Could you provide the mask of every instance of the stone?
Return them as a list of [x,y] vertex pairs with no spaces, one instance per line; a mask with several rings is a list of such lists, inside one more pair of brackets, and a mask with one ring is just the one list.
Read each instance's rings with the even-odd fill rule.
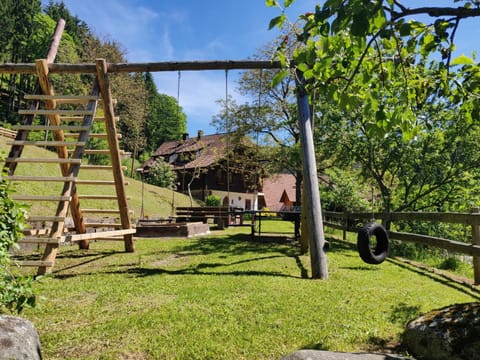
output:
[[17,317],[5,315],[0,315],[0,360],[19,360],[23,359],[34,360],[42,360],[41,348],[38,334],[30,321]]
[[407,358],[392,354],[359,353],[334,352],[315,350],[299,350],[280,359],[283,360],[408,360]]
[[410,322],[409,323],[403,335],[403,344],[413,356],[427,360],[453,360],[474,359],[479,357],[480,351],[480,303],[474,302],[475,303],[456,304],[432,311]]

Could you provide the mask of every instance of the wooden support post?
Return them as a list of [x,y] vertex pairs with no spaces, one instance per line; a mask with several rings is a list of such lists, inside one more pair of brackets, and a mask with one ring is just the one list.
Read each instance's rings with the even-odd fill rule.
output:
[[[474,285],[479,285],[480,283],[480,257],[478,256],[473,256],[474,279]],[[476,222],[472,222],[472,245],[480,245],[480,224],[479,226]],[[480,212],[480,208],[476,207],[471,209],[471,213],[474,214],[479,214]]]
[[[96,66],[97,78],[103,103],[105,121],[107,137],[110,151],[117,196],[118,205],[120,212],[120,218],[123,229],[131,229],[131,224],[128,209],[128,205],[124,185],[124,177],[121,165],[120,153],[115,124],[114,110],[109,81],[107,74],[107,64],[105,59],[96,59]],[[133,237],[132,233],[124,235],[125,249],[126,252],[135,252]]]
[[302,181],[301,204],[301,229],[300,244],[300,248],[301,254],[306,254],[309,249],[309,242],[310,236],[307,217],[308,211],[309,213],[308,207],[308,203],[305,196],[306,191],[305,190],[305,181]]
[[305,197],[310,205],[307,208],[307,221],[310,234],[310,253],[312,273],[312,278],[319,279],[328,279],[328,274],[327,257],[324,249],[325,245],[319,187],[317,173],[313,135],[308,96],[305,90],[303,73],[297,70],[297,100],[299,119],[304,180],[305,184]]

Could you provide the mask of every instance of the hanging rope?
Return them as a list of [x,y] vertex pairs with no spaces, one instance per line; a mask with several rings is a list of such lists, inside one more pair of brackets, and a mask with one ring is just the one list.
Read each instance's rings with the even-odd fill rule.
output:
[[[177,109],[176,114],[177,128],[177,132],[179,132],[180,128],[179,130],[180,124],[180,94],[181,76],[181,71],[178,71],[177,86]],[[183,134],[178,133],[178,137]]]
[[254,206],[255,210],[259,210],[258,205],[259,175],[259,132],[260,134],[259,127],[259,123],[261,115],[261,99],[263,88],[263,69],[260,69],[259,78],[260,76],[259,83],[259,87],[257,107],[257,116],[255,130],[256,134],[255,161],[255,179],[254,177],[255,185],[255,199],[256,205]]
[[[177,106],[176,113],[177,129],[176,128],[177,135],[178,140],[182,134],[181,135],[179,130],[180,126],[180,95],[181,75],[181,71],[178,71],[177,82]],[[172,187],[172,197],[171,214],[172,218],[175,214],[175,193],[177,184],[176,177],[175,178],[174,183]]]
[[230,206],[230,134],[229,113],[228,90],[228,68],[225,71],[225,122],[226,136],[227,142],[226,140],[227,166],[227,180],[226,178],[227,186],[227,194],[228,206]]

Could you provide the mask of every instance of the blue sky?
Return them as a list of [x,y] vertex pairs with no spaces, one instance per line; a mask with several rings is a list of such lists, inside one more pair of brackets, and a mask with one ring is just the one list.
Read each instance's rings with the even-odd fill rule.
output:
[[[86,22],[96,35],[102,38],[113,39],[123,45],[129,62],[189,61],[196,60],[239,60],[251,58],[258,49],[276,37],[279,33],[274,30],[268,31],[270,19],[280,14],[277,9],[265,7],[265,0],[80,0],[63,0],[70,12]],[[216,131],[209,125],[213,116],[219,113],[219,109],[216,100],[225,98],[225,71],[181,72],[181,80],[179,101],[187,115],[187,131],[191,134],[196,134],[199,129],[208,134]],[[177,71],[166,73],[153,73],[159,92],[177,97]],[[314,9],[316,0],[297,0],[298,4],[292,9],[292,13]],[[236,98],[240,97],[235,91],[238,72],[230,71],[229,76],[228,93]],[[47,4],[49,0],[42,0],[42,4]]]
[[[278,9],[265,7],[265,0],[73,0],[63,0],[70,12],[86,22],[99,38],[113,39],[123,45],[128,62],[188,61],[197,60],[240,60],[250,58],[260,48],[274,39],[279,34],[276,30],[267,31],[270,19],[280,14]],[[199,130],[204,130],[207,135],[216,131],[209,125],[212,117],[220,111],[216,100],[225,98],[225,71],[204,71],[202,72],[182,72],[179,101],[187,115],[188,127],[187,131],[193,135]],[[457,33],[457,52],[469,54],[479,48],[480,28],[480,21],[476,19],[466,22]],[[177,97],[177,71],[166,73],[153,73],[159,92]],[[297,0],[288,14],[293,20],[300,14],[314,9],[319,0]],[[239,100],[240,95],[235,92],[237,72],[231,71],[229,75],[228,93]],[[432,1],[406,0],[404,3],[413,7],[432,6]],[[452,0],[435,0],[435,6],[456,6]],[[42,0],[42,4],[47,4],[49,0]]]

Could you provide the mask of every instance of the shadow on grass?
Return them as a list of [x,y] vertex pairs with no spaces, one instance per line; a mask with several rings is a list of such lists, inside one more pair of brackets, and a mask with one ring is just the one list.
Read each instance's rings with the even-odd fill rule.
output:
[[[99,273],[108,274],[132,274],[140,277],[165,274],[176,275],[219,275],[242,276],[266,276],[304,278],[308,278],[308,272],[301,260],[299,246],[297,241],[283,237],[253,238],[249,235],[241,234],[236,234],[231,236],[207,237],[201,238],[194,241],[189,241],[165,251],[166,250],[139,252],[139,258],[169,254],[178,256],[214,255],[218,258],[228,260],[224,263],[216,262],[207,262],[196,264],[180,269],[157,268],[139,267],[140,263],[118,264],[105,263],[100,260],[116,255],[121,256],[123,252],[112,250],[68,250],[60,252],[57,257],[62,263],[57,263],[52,273],[56,278],[65,279],[77,276],[92,275]],[[287,257],[294,259],[299,271],[299,277],[278,271],[236,270],[232,271],[220,270],[221,267],[227,268],[232,266],[272,259]],[[229,258],[236,256],[247,256],[252,253],[251,258],[228,262]],[[92,267],[83,267],[90,264]]]

